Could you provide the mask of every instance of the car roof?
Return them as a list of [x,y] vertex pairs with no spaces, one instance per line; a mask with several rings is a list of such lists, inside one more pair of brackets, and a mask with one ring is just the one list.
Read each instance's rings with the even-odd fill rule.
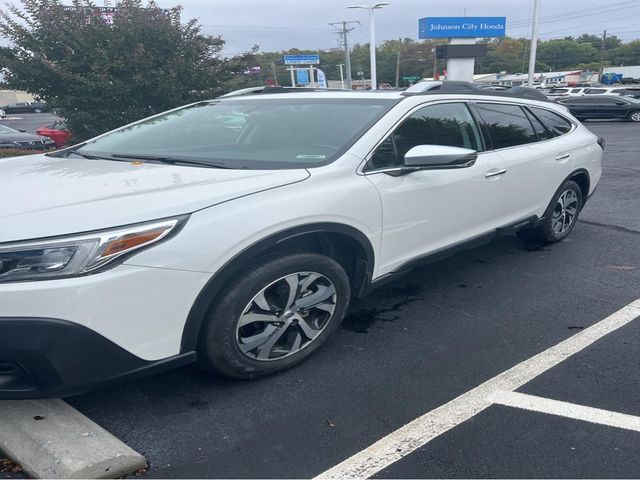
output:
[[542,93],[536,90],[522,87],[509,88],[505,90],[491,90],[484,88],[479,88],[469,82],[443,81],[420,82],[406,90],[377,90],[373,91],[367,90],[315,89],[282,87],[270,88],[266,87],[260,92],[245,93],[239,90],[237,96],[232,93],[218,98],[218,100],[229,101],[235,101],[245,99],[271,99],[296,98],[360,98],[364,99],[383,98],[394,100],[400,100],[412,96],[427,96],[434,99],[439,98],[451,98],[462,99],[479,98],[483,99],[490,98],[503,100],[508,99],[520,101],[527,101],[550,102]]

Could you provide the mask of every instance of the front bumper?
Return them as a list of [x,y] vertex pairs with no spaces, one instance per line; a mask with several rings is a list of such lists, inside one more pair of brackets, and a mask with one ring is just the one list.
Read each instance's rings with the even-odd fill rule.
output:
[[195,352],[190,352],[155,361],[146,361],[132,354],[90,329],[75,323],[55,319],[39,318],[0,318],[0,399],[18,399],[60,397],[82,393],[90,389],[111,384],[124,379],[132,379],[195,361]]

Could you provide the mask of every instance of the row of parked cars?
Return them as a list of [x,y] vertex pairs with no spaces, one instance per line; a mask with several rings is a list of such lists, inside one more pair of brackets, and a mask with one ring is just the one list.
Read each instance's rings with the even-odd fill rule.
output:
[[[5,125],[0,125],[0,149],[43,150],[62,147],[66,145],[71,137],[71,133],[67,131],[63,122],[59,121],[54,122],[43,126],[37,129],[35,135],[28,133],[22,129],[15,129]],[[0,118],[5,119],[7,114],[28,113],[42,113],[50,111],[46,103],[37,101],[30,102],[18,102],[8,104],[0,108]]]
[[32,102],[21,102],[13,103],[0,107],[0,117],[4,118],[7,114],[26,113],[43,113],[49,111],[47,104],[44,102],[40,102],[34,101]]
[[567,107],[574,116],[580,120],[593,119],[624,119],[640,123],[640,87],[627,86],[623,87],[619,86],[609,87],[599,86],[597,87],[569,87],[553,88],[544,92],[549,98]]
[[70,132],[66,130],[65,124],[59,120],[36,129],[36,134],[31,134],[22,129],[15,129],[5,125],[0,125],[0,149],[43,150],[55,148],[60,148],[67,145],[71,136]]

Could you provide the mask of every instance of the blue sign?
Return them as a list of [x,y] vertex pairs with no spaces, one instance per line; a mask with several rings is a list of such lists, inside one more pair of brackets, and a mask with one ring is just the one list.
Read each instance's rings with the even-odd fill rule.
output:
[[304,69],[298,69],[300,70],[296,70],[297,79],[297,83],[301,85],[305,85],[310,83],[309,72],[308,70]]
[[311,55],[284,55],[283,60],[285,65],[312,65],[320,63],[320,57],[316,53]]
[[438,38],[467,38],[490,37],[504,37],[506,34],[506,17],[431,17],[419,19],[419,39]]

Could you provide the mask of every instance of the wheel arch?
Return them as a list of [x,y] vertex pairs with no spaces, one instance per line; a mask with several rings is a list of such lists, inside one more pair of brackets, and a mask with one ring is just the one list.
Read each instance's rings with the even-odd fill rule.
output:
[[571,173],[562,183],[564,184],[566,181],[571,180],[575,181],[579,185],[582,195],[582,205],[584,206],[589,196],[590,186],[590,181],[591,183],[589,172],[583,168],[579,168]]
[[271,235],[255,243],[236,255],[214,274],[199,294],[190,311],[183,330],[181,345],[181,352],[196,350],[203,320],[225,283],[257,258],[281,252],[306,251],[321,253],[331,257],[343,266],[350,280],[352,296],[358,298],[364,296],[370,288],[375,259],[373,246],[365,234],[353,227],[343,224],[326,222],[309,224],[288,229]]

